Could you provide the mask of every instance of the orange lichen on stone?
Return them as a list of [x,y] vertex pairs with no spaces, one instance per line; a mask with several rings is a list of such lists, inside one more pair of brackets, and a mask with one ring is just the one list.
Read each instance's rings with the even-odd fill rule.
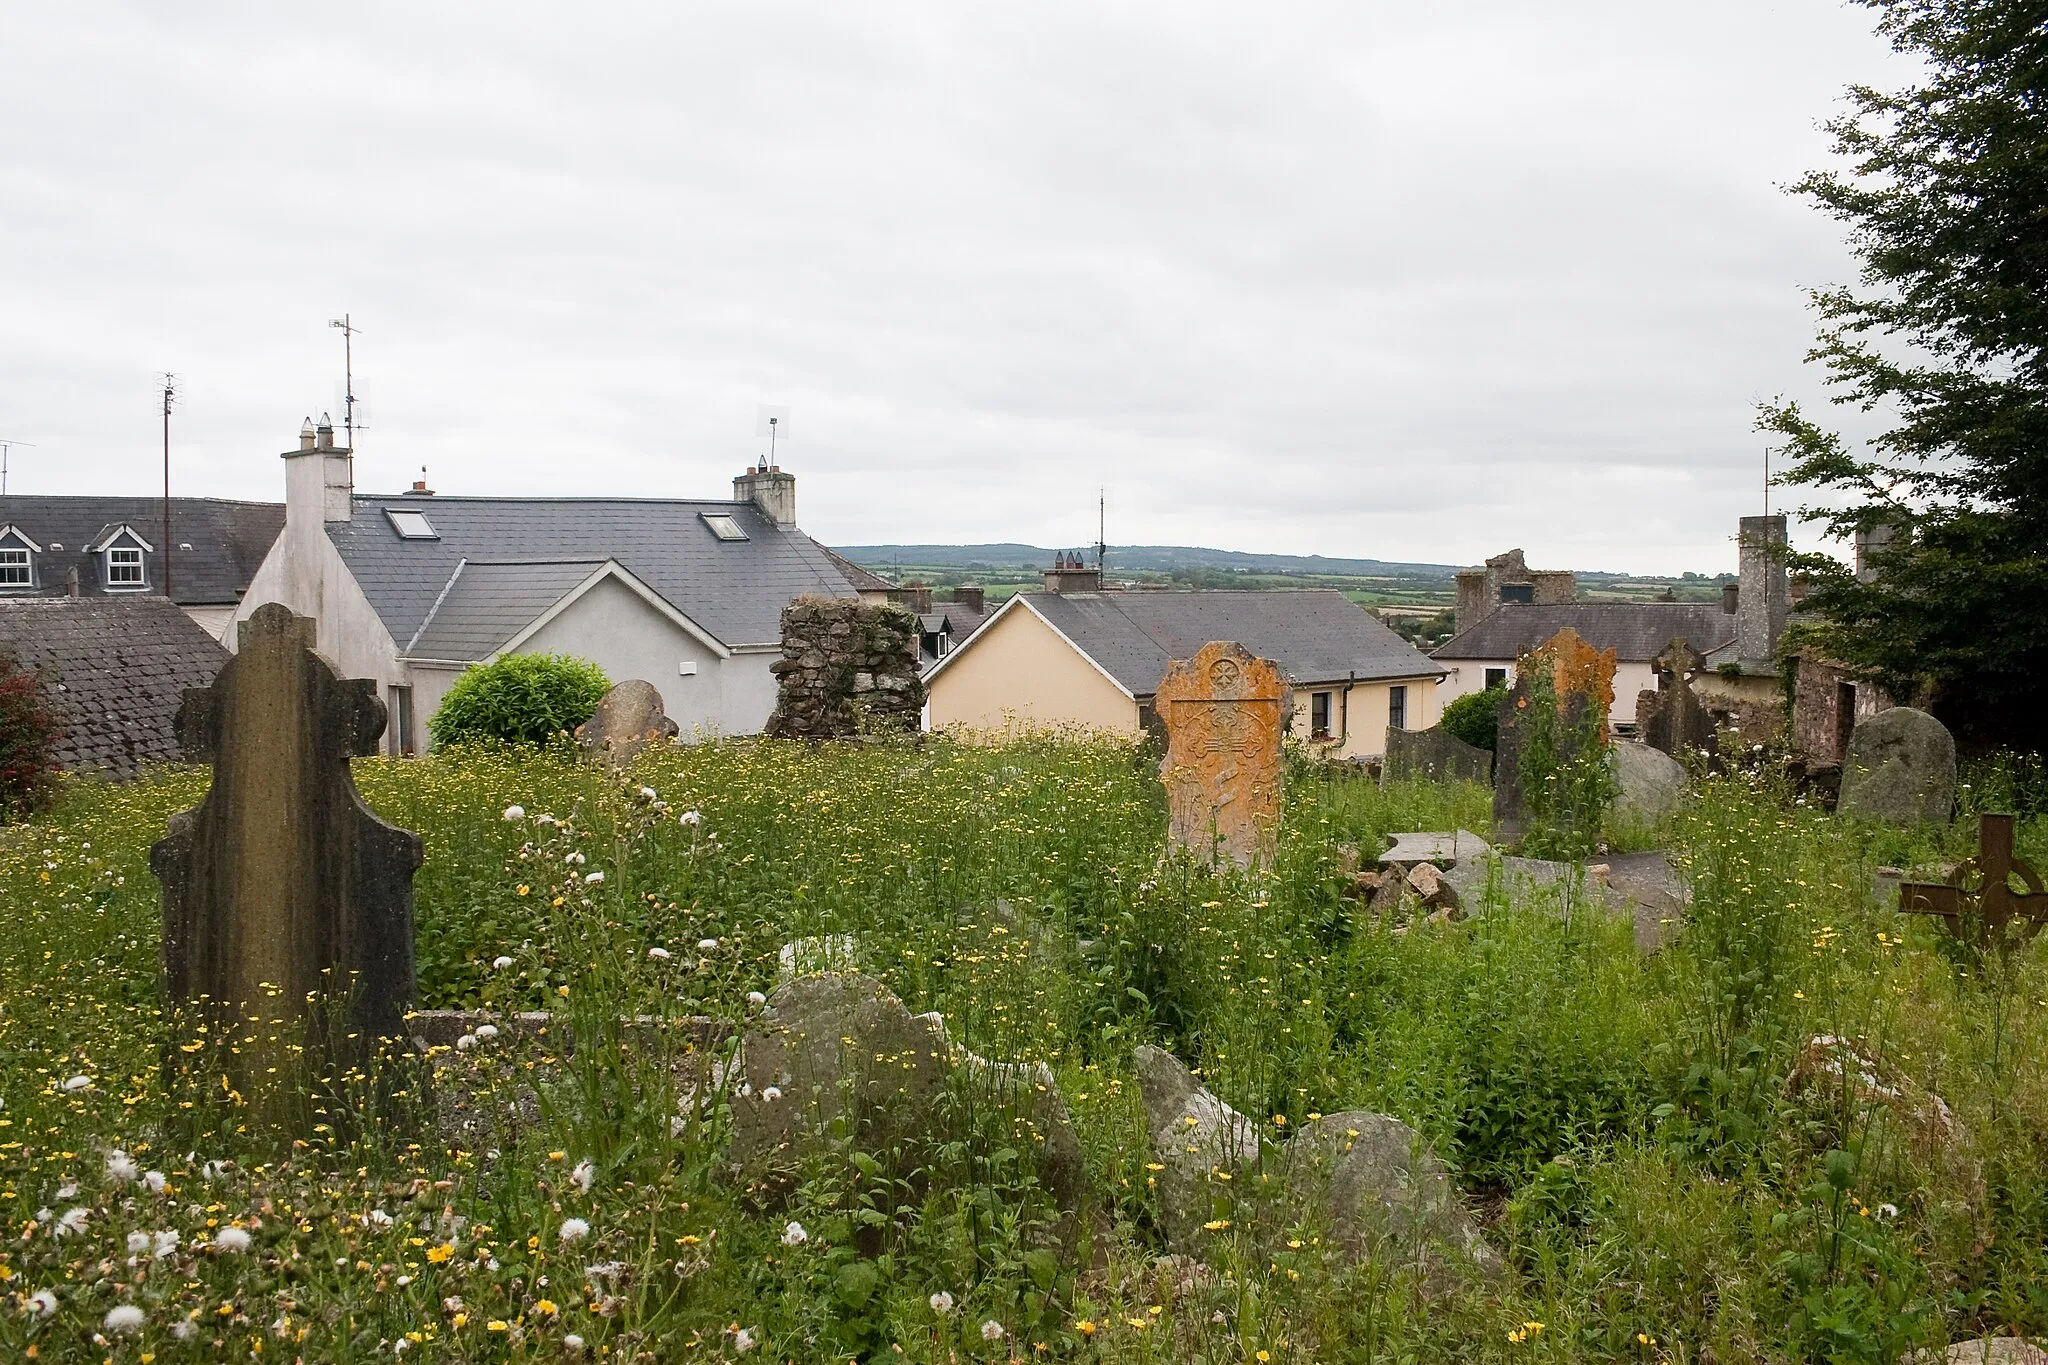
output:
[[1551,664],[1555,689],[1560,697],[1574,692],[1586,695],[1601,715],[1610,714],[1614,701],[1614,684],[1617,662],[1617,650],[1599,651],[1568,626],[1525,655],[1518,665],[1518,674],[1526,674],[1546,661]]
[[1273,860],[1281,802],[1282,739],[1291,710],[1290,689],[1279,667],[1231,642],[1210,642],[1191,660],[1173,662],[1155,694],[1155,708],[1169,736],[1160,776],[1168,791],[1172,842],[1206,860],[1227,858],[1241,865]]

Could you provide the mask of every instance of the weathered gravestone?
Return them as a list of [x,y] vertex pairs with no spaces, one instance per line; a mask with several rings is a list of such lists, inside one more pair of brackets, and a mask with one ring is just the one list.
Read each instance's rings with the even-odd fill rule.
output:
[[210,1062],[248,1106],[253,1128],[309,1137],[314,1103],[309,1082],[327,1068],[357,1065],[385,1038],[399,1038],[414,988],[412,879],[423,858],[419,836],[383,823],[364,805],[351,780],[349,758],[371,753],[387,719],[372,680],[344,680],[315,652],[316,624],[273,602],[240,624],[238,651],[208,688],[186,692],[177,727],[188,759],[213,762],[212,786],[199,806],[171,818],[168,835],[151,849],[151,867],[161,882],[166,995],[208,1025]]
[[1954,810],[1957,772],[1955,744],[1950,732],[1934,716],[1909,707],[1893,707],[1856,722],[1843,770],[1837,808],[1840,813],[1870,817],[1901,825],[1948,822]]
[[1278,666],[1230,642],[1210,642],[1192,659],[1171,664],[1155,695],[1155,709],[1167,731],[1168,745],[1160,773],[1169,795],[1171,842],[1205,860],[1228,859],[1244,866],[1256,861],[1272,863],[1280,811],[1283,731],[1291,708],[1288,685]]
[[628,764],[647,746],[666,742],[678,735],[678,723],[665,715],[664,703],[658,690],[649,682],[635,679],[619,683],[608,690],[589,719],[577,727],[573,737],[584,756],[622,766]]
[[1526,802],[1521,788],[1522,752],[1535,726],[1552,724],[1550,718],[1532,717],[1531,708],[1539,679],[1548,675],[1559,705],[1554,730],[1560,745],[1559,762],[1568,762],[1578,756],[1565,750],[1567,736],[1579,733],[1590,713],[1602,718],[1597,730],[1599,742],[1605,744],[1605,719],[1612,709],[1616,650],[1599,651],[1568,627],[1518,660],[1515,685],[1504,694],[1498,705],[1498,736],[1494,764],[1494,812],[1496,824],[1503,832],[1519,832],[1527,819]]
[[1686,749],[1696,749],[1713,756],[1718,746],[1713,721],[1691,687],[1691,679],[1704,668],[1704,660],[1683,637],[1674,637],[1652,662],[1657,680],[1657,690],[1644,690],[1638,693],[1636,709],[1637,735],[1641,742],[1676,759],[1682,759]]
[[1418,731],[1389,727],[1386,733],[1385,752],[1382,764],[1382,782],[1416,778],[1460,780],[1487,783],[1492,779],[1493,755],[1488,751],[1467,743],[1437,726]]
[[1643,743],[1618,742],[1609,746],[1608,763],[1617,783],[1613,812],[1622,822],[1646,828],[1655,825],[1677,812],[1685,791],[1687,773],[1683,765],[1667,753]]

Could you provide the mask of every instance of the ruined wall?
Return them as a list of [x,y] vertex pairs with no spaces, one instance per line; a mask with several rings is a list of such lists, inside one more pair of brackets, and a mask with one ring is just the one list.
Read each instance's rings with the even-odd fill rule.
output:
[[847,738],[863,734],[918,731],[926,694],[919,674],[920,625],[916,616],[894,604],[871,604],[855,599],[804,597],[792,602],[781,615],[782,657],[770,666],[778,681],[778,702],[765,730],[769,736],[788,738]]

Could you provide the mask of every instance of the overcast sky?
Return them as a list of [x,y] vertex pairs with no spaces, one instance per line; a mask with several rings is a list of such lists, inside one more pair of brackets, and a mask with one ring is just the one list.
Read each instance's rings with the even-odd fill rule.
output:
[[1093,541],[1096,487],[1107,487],[1110,541],[1467,563],[1519,544],[1538,567],[1732,570],[1735,518],[1762,510],[1754,402],[1779,392],[1818,395],[1802,288],[1854,278],[1839,227],[1777,188],[1827,158],[1821,121],[1853,80],[1896,85],[1911,74],[1870,32],[1869,12],[1830,1],[1348,0],[1331,4],[528,4],[0,5],[0,437],[16,438],[10,492],[148,492],[161,485],[156,371],[175,370],[174,492],[274,499],[302,417],[337,408],[343,310],[358,324],[357,391],[368,398],[357,487],[395,490],[419,474],[444,493],[720,496],[752,455],[759,404],[788,405],[801,524],[827,542]]

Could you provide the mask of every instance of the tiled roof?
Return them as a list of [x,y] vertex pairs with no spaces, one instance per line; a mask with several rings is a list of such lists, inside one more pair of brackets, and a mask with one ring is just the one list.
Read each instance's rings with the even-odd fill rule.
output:
[[118,778],[134,777],[143,764],[178,760],[175,720],[184,690],[208,686],[230,654],[170,600],[152,594],[104,597],[19,598],[0,601],[0,649],[44,673],[66,733],[57,748],[58,765],[70,770],[99,768]]
[[1438,676],[1441,669],[1337,590],[1230,590],[1179,592],[1027,593],[1024,600],[1135,697],[1152,695],[1173,660],[1190,658],[1211,640],[1237,641],[1256,655],[1276,661],[1295,683]]
[[[78,568],[80,594],[94,596],[106,593],[102,565],[87,547],[119,524],[129,525],[156,550],[146,556],[150,589],[162,591],[162,498],[8,494],[0,497],[0,527],[15,525],[43,550],[34,556],[35,594],[64,595],[68,568]],[[171,501],[172,586],[174,601],[186,605],[230,605],[236,603],[284,526],[283,504],[175,497]]]
[[[496,564],[613,560],[728,647],[779,643],[781,611],[792,599],[807,594],[850,598],[856,592],[818,544],[794,527],[779,527],[750,502],[629,499],[482,498],[356,495],[352,520],[327,524],[326,532],[394,639],[403,645],[417,633],[462,559]],[[425,514],[438,539],[401,539],[384,513],[386,509]],[[704,523],[703,514],[731,516],[747,536],[746,540],[720,541]]]
[[1432,652],[1437,660],[1514,660],[1569,626],[1597,650],[1614,649],[1620,662],[1651,662],[1673,638],[1682,636],[1703,656],[1734,638],[1736,617],[1716,603],[1640,603],[1582,602],[1556,605],[1503,604],[1476,624],[1451,638]]
[[831,548],[821,546],[822,551],[853,587],[861,591],[879,592],[889,590],[897,586],[886,579],[855,563]]
[[402,652],[414,658],[475,662],[489,657],[603,565],[603,561],[555,561],[526,563],[465,563],[460,567],[417,638]]

